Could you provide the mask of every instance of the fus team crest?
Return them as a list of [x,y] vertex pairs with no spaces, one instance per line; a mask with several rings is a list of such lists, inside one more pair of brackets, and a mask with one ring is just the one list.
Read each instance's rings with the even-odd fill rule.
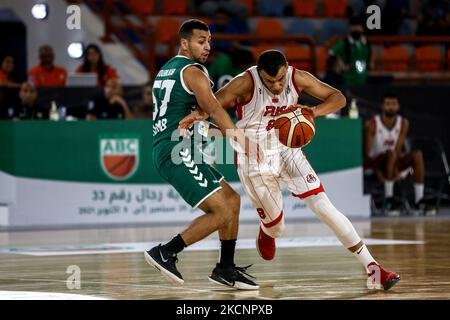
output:
[[306,178],[308,183],[312,183],[316,182],[316,179],[314,175],[312,174],[308,174]]
[[107,176],[114,180],[127,180],[137,171],[139,164],[139,138],[135,137],[128,137],[114,137],[108,138],[104,137],[100,137],[100,160],[102,169]]

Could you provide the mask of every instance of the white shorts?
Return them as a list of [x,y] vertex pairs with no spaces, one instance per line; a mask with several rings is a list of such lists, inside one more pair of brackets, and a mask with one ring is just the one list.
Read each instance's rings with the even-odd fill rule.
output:
[[283,218],[283,204],[282,189],[284,185],[294,196],[302,199],[307,197],[324,191],[323,187],[317,175],[300,149],[286,148],[279,153],[271,155],[266,155],[263,163],[249,165],[245,162],[247,158],[242,154],[237,154],[236,164],[239,177],[243,186],[257,211],[263,225],[267,228],[277,225]]

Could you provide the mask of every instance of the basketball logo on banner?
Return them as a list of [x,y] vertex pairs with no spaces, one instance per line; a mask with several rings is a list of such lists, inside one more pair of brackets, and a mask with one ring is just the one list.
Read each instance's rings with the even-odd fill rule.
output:
[[100,139],[100,160],[102,169],[107,176],[114,180],[126,180],[133,176],[133,174],[137,171],[139,164],[139,138],[135,137],[106,137],[102,136]]

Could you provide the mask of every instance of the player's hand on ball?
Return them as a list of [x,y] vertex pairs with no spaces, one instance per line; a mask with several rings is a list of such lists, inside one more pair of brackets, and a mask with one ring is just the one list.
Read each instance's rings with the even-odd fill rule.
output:
[[311,115],[314,117],[318,116],[317,115],[316,112],[316,108],[314,105],[313,107],[299,104],[295,105],[299,108],[303,108],[309,111],[310,111]]
[[201,121],[205,120],[209,118],[208,114],[202,110],[198,108],[196,108],[193,112],[182,119],[179,123],[179,128],[182,129],[189,129],[193,126],[195,121]]

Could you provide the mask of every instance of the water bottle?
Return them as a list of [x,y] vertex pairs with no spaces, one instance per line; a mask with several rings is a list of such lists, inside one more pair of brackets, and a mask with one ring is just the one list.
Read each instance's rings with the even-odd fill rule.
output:
[[359,117],[359,113],[356,101],[356,99],[352,99],[351,102],[349,110],[349,118],[354,119],[358,118]]
[[51,107],[49,115],[49,119],[53,121],[58,121],[59,119],[59,115],[57,106],[55,101],[52,101],[51,103]]

